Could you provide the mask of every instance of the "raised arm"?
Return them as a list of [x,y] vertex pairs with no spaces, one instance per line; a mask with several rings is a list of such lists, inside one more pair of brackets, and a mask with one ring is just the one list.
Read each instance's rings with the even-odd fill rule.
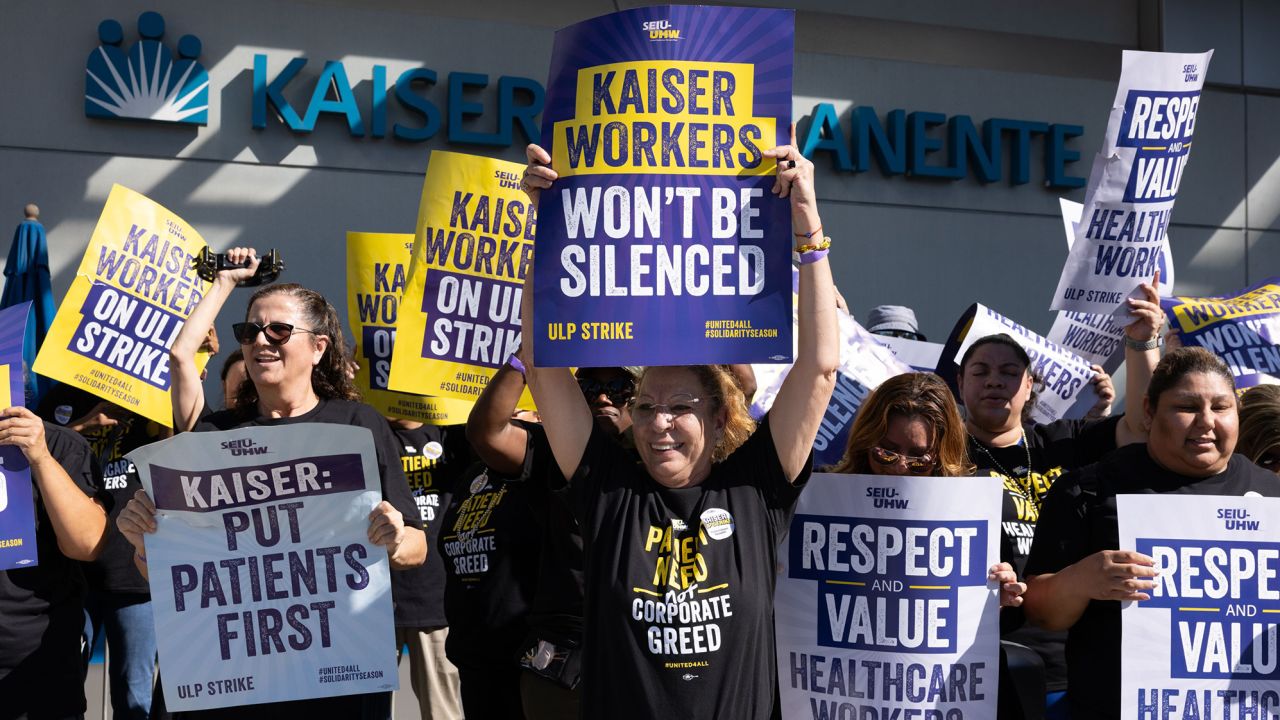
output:
[[[828,259],[824,258],[799,265],[798,341],[795,363],[781,387],[770,412],[770,425],[775,446],[788,480],[793,481],[799,476],[810,453],[820,424],[833,392],[839,361],[839,337],[835,290]],[[824,237],[814,192],[812,162],[803,157],[795,146],[793,125],[792,144],[764,151],[764,156],[778,159],[779,169],[773,191],[781,197],[790,197],[793,231],[799,236],[797,244],[816,243]]]
[[234,248],[227,253],[229,258],[237,263],[250,259],[248,267],[219,272],[209,291],[200,301],[184,324],[170,349],[171,402],[173,411],[174,430],[180,432],[189,430],[195,425],[205,404],[203,388],[196,362],[197,353],[225,302],[240,281],[252,277],[259,263],[254,250],[245,248]]
[[527,430],[509,421],[526,386],[523,375],[509,365],[502,365],[478,398],[467,420],[466,436],[479,457],[488,466],[501,473],[514,474],[519,473],[524,464],[528,438]]
[[[531,268],[525,276],[522,300],[522,361],[526,368],[525,376],[547,433],[547,438],[561,472],[565,478],[572,478],[582,459],[594,423],[590,409],[569,368],[537,368],[533,348],[536,331],[533,324],[533,273]],[[550,166],[551,158],[543,148],[530,144],[526,151],[528,164],[521,184],[534,204],[538,203],[541,190],[549,188],[558,175]]]
[[1158,269],[1151,284],[1142,283],[1143,298],[1129,299],[1130,313],[1136,320],[1125,328],[1125,350],[1126,384],[1125,414],[1116,427],[1116,447],[1146,441],[1147,433],[1143,423],[1144,415],[1143,400],[1156,365],[1160,358],[1158,342],[1165,320],[1158,293],[1160,277]]

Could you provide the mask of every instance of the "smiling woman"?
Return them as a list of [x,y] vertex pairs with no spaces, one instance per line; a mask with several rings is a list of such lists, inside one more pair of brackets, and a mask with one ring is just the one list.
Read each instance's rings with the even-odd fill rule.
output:
[[1026,568],[1028,588],[1023,605],[1030,620],[1052,630],[1069,629],[1066,653],[1071,717],[1120,718],[1120,602],[1148,600],[1156,571],[1153,557],[1120,549],[1115,498],[1120,494],[1179,494],[1236,496],[1249,495],[1280,496],[1280,480],[1234,452],[1240,430],[1233,377],[1224,362],[1203,348],[1184,348],[1169,353],[1156,367],[1144,401],[1144,423],[1148,429],[1148,443],[1125,446],[1103,460],[1062,477],[1047,495],[1035,534],[1035,541]]
[[[385,547],[392,570],[421,566],[427,551],[420,515],[402,469],[399,444],[386,421],[371,407],[362,403],[347,373],[350,360],[336,310],[320,294],[296,284],[268,285],[256,291],[250,300],[244,321],[233,325],[234,334],[243,351],[248,380],[240,385],[234,408],[203,415],[204,396],[194,354],[235,286],[254,275],[259,263],[252,249],[236,248],[227,253],[232,261],[245,266],[219,272],[211,289],[191,315],[171,347],[172,384],[171,393],[176,431],[219,431],[241,427],[312,423],[331,423],[368,428],[373,433],[382,499],[370,512],[369,540]],[[358,717],[365,701],[361,695],[338,698],[258,705],[235,709],[235,717],[279,718],[281,711],[348,717]],[[119,528],[136,550],[135,563],[142,573],[147,574],[143,534],[155,531],[155,507],[145,491],[139,490],[120,515]],[[228,709],[180,714],[184,717],[222,717]]]
[[[813,443],[833,390],[838,359],[835,293],[825,252],[812,254],[799,270],[797,358],[769,414],[756,429],[747,412],[743,389],[726,366],[649,367],[642,375],[631,404],[632,433],[641,462],[611,439],[607,421],[584,400],[622,399],[587,376],[581,385],[563,368],[537,368],[534,357],[521,358],[529,385],[545,423],[545,432],[583,536],[586,643],[582,663],[582,716],[622,718],[680,717],[758,719],[770,717],[777,693],[772,603],[778,546],[811,470]],[[793,229],[810,236],[821,229],[813,187],[813,166],[791,145],[763,151],[779,175],[773,191],[791,200]],[[533,200],[559,176],[543,148],[529,146],[525,183]],[[528,273],[523,298],[524,337],[532,338],[533,273]]]

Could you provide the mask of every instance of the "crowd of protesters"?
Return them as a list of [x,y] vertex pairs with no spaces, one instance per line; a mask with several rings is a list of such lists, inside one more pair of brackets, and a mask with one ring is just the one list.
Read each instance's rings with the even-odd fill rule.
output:
[[[373,431],[382,500],[369,516],[368,539],[386,549],[392,570],[397,648],[405,648],[422,718],[766,718],[778,715],[773,619],[777,548],[812,471],[812,446],[839,372],[837,301],[825,242],[800,252],[796,359],[769,412],[756,422],[749,414],[755,379],[743,366],[544,368],[528,343],[495,374],[464,426],[437,427],[383,416],[359,400],[339,314],[324,297],[298,284],[267,285],[253,294],[243,320],[229,325],[239,347],[221,366],[223,397],[208,401],[196,356],[220,351],[214,327],[226,298],[258,267],[254,250],[236,247],[227,254],[242,267],[221,272],[172,345],[173,429],[184,433],[303,423],[353,424]],[[1035,717],[1119,717],[1119,601],[1147,600],[1155,561],[1118,544],[1116,493],[1280,494],[1280,393],[1264,385],[1238,398],[1231,373],[1220,359],[1199,348],[1161,352],[1158,278],[1130,302],[1125,342],[1127,396],[1123,413],[1111,414],[1112,380],[1100,371],[1094,381],[1100,400],[1090,419],[1038,424],[1026,419],[1039,384],[1025,349],[1007,334],[972,342],[960,360],[956,394],[932,373],[909,373],[887,380],[864,401],[850,431],[845,456],[830,472],[952,477],[978,474],[1000,478],[1004,492],[1001,556],[988,575],[1002,608],[1002,635],[1038,653],[1045,667],[1046,701]],[[38,507],[39,566],[0,572],[0,717],[81,717],[88,651],[103,632],[111,653],[109,688],[115,717],[166,716],[158,689],[144,535],[155,530],[155,509],[125,454],[172,434],[169,429],[81,391],[58,386],[32,411],[17,406],[0,412],[0,445],[18,446],[30,467]],[[715,637],[653,639],[632,611],[654,579],[653,544],[675,563],[692,547],[734,610],[719,617]],[[185,713],[189,717],[390,717],[389,692]],[[791,144],[764,151],[779,164],[774,193],[788,199],[798,239],[822,230],[811,163]],[[459,519],[481,505],[494,538],[483,562],[454,562],[464,550]],[[884,305],[871,313],[871,331],[923,341],[911,309]],[[558,179],[547,152],[531,145],[522,185],[533,200]],[[706,543],[716,508],[732,508],[733,531],[725,542]],[[692,682],[671,655],[712,657]],[[532,274],[523,294],[525,337],[531,337]],[[1001,694],[1001,716],[1012,720],[1030,713]],[[527,385],[537,413],[517,407]],[[684,587],[674,573],[661,590]],[[1015,539],[1035,535],[1029,551]]]

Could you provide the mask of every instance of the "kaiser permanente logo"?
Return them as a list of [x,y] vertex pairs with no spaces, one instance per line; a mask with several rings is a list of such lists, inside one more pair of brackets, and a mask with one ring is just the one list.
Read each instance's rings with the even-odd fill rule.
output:
[[85,115],[99,118],[124,118],[188,124],[206,125],[208,121],[208,72],[197,60],[203,47],[199,37],[184,34],[177,42],[176,55],[162,41],[165,31],[165,20],[159,13],[149,11],[140,15],[137,23],[138,39],[126,50],[123,45],[125,34],[120,23],[113,19],[103,20],[98,29],[100,46],[91,52],[86,62],[85,87]]

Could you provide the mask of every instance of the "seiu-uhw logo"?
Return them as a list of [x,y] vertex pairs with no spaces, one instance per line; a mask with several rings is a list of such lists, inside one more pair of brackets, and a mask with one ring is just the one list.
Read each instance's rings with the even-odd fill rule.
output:
[[1197,65],[1193,64],[1188,64],[1183,66],[1184,82],[1197,82],[1199,79],[1199,70]]
[[184,35],[177,41],[176,56],[162,41],[165,30],[165,20],[159,13],[148,11],[138,18],[138,40],[126,49],[123,44],[124,32],[120,23],[113,19],[103,20],[98,29],[100,45],[87,58],[85,70],[85,114],[90,117],[139,119],[175,123],[206,125],[208,121],[209,79],[206,69],[197,60],[203,48],[200,39],[193,35]]
[[269,451],[267,446],[258,446],[250,439],[245,439],[227,441],[221,442],[221,448],[229,451],[233,456],[256,455],[266,454]]
[[650,40],[657,41],[677,41],[681,39],[680,30],[673,29],[669,20],[659,20],[655,21],[649,21],[642,23],[642,30],[647,32]]

